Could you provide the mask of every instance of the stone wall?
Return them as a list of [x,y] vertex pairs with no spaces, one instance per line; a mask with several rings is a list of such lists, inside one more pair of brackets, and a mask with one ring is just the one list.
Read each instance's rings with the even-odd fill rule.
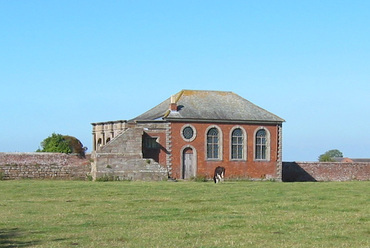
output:
[[283,162],[283,169],[282,178],[284,182],[303,181],[342,181],[359,180],[363,181],[370,180],[370,163],[359,162],[355,163],[329,162]]
[[159,181],[168,179],[168,169],[151,159],[134,158],[130,158],[121,154],[98,153],[95,159],[96,167],[96,171],[93,172],[93,176],[94,180],[99,180],[105,178],[109,178],[109,180],[136,180],[153,181],[151,180]]
[[80,158],[78,155],[57,153],[0,153],[0,179],[62,179],[85,180],[87,175],[91,172],[90,157],[88,154],[85,158]]
[[168,176],[168,169],[151,159],[143,158],[142,149],[142,144],[143,128],[139,127],[135,127],[127,129],[104,146],[92,153],[91,157],[93,161],[91,174],[94,180],[106,178],[110,180],[167,180]]
[[93,151],[95,151],[102,146],[106,145],[109,141],[113,139],[117,136],[123,131],[127,128],[127,121],[121,120],[117,121],[106,122],[96,123],[92,123],[93,131],[92,129],[93,139]]

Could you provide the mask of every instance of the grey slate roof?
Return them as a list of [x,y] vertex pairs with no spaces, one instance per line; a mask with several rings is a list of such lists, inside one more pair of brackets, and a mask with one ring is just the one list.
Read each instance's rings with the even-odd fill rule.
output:
[[144,121],[163,120],[178,121],[182,120],[205,121],[222,121],[245,122],[264,122],[281,123],[285,120],[261,108],[236,94],[232,92],[216,91],[207,91],[183,90],[173,96],[172,100],[176,102],[177,106],[177,111],[170,111],[169,108],[171,101],[171,97],[167,99],[153,108],[129,121]]

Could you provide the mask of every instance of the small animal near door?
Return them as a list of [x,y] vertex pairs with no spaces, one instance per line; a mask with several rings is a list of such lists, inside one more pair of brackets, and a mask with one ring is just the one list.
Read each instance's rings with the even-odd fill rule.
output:
[[182,174],[182,179],[189,179],[196,176],[196,159],[195,161],[193,150],[190,148],[185,148],[183,152]]

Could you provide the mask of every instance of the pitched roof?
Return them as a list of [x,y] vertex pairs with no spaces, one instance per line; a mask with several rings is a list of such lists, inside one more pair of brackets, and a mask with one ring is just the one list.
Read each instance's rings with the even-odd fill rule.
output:
[[[153,108],[129,121],[142,121],[165,120],[178,121],[182,120],[205,121],[224,121],[247,122],[266,122],[281,123],[285,120],[261,108],[236,94],[232,92],[218,91],[182,90],[173,96],[167,99]],[[171,111],[169,108],[171,101],[177,104],[177,111]]]

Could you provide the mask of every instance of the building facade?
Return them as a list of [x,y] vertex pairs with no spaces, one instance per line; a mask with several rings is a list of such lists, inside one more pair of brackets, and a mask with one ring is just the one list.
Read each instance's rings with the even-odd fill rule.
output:
[[145,178],[150,178],[149,173],[157,179],[167,177],[179,179],[190,179],[199,176],[212,178],[214,170],[218,165],[226,168],[226,178],[241,178],[272,179],[281,180],[282,158],[282,127],[283,119],[257,106],[232,92],[182,90],[148,111],[131,120],[93,123],[93,154],[94,161],[93,176],[97,178],[108,173],[121,178],[141,179],[141,172],[147,173]]

